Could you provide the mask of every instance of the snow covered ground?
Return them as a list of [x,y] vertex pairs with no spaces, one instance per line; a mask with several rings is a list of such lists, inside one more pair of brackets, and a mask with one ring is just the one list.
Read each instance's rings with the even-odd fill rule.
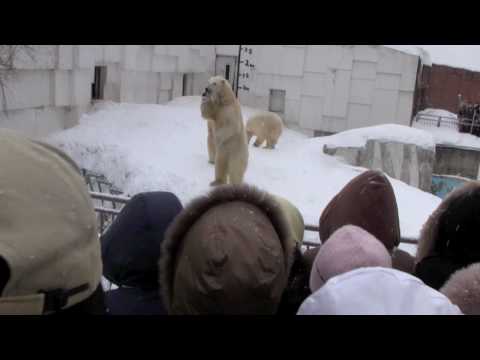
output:
[[[199,109],[200,97],[181,97],[166,105],[105,104],[92,113],[84,115],[76,127],[48,136],[47,141],[62,148],[78,162],[80,166],[103,173],[129,196],[144,191],[161,190],[174,192],[184,204],[193,198],[210,190],[209,183],[213,178],[215,168],[208,163],[207,148],[207,123],[201,119]],[[342,188],[347,182],[365,170],[344,164],[333,157],[323,154],[323,140],[319,138],[312,139],[286,128],[275,150],[249,147],[250,155],[245,181],[278,195],[285,197],[298,207],[304,216],[306,223],[317,224],[322,211],[327,204]],[[399,207],[402,236],[417,237],[423,223],[440,202],[439,198],[391,178]],[[318,241],[318,233],[306,232],[305,240]],[[244,119],[254,113],[255,109],[243,108]],[[415,249],[407,246],[412,253]]]
[[[436,144],[441,144],[475,148],[480,149],[480,138],[470,134],[460,132],[450,124],[441,123],[441,127],[436,127],[433,123],[429,124],[421,120],[418,122],[414,122],[413,125],[414,128],[429,132],[434,138]],[[435,117],[442,116],[449,119],[445,120],[457,119],[457,115],[442,109],[427,109],[418,113],[417,117],[425,114],[428,119],[434,119]]]

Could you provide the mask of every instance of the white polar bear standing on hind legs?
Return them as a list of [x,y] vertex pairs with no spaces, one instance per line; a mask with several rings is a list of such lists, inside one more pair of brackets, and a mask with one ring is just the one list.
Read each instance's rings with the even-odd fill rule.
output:
[[250,143],[251,137],[256,136],[256,141],[254,142],[254,146],[258,147],[262,145],[266,139],[266,144],[265,148],[274,149],[283,130],[283,126],[282,119],[275,113],[264,111],[253,115],[253,116],[248,119],[246,127],[247,135],[247,143]]
[[207,87],[202,95],[201,112],[202,117],[208,121],[208,140],[209,162],[215,162],[215,180],[209,184],[213,186],[230,183],[231,184],[241,184],[248,164],[248,148],[245,130],[240,105],[228,81],[221,76],[215,76],[210,79]]

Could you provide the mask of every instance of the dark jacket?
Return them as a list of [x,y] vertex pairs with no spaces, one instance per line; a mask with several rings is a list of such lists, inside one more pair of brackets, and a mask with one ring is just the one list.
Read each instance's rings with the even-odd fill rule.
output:
[[407,273],[412,274],[414,273],[415,265],[415,258],[407,252],[403,250],[396,248],[392,254],[392,266],[393,268]]
[[[414,272],[414,258],[409,254],[396,248],[400,243],[400,230],[398,208],[393,188],[389,180],[382,172],[370,170],[359,175],[350,181],[330,202],[323,211],[319,220],[321,242],[325,242],[337,230],[346,225],[354,225],[362,228],[374,236],[383,243],[392,256],[392,262],[393,268],[410,273]],[[307,252],[309,263],[312,264],[318,249]]]
[[166,311],[160,298],[158,289],[148,290],[135,287],[129,288],[125,287],[121,287],[118,289],[112,290],[106,293],[106,297],[108,310],[108,313],[114,315],[167,315]]
[[101,283],[92,294],[88,298],[81,302],[70,307],[55,313],[51,315],[56,317],[61,316],[69,316],[100,315],[104,315],[108,314],[107,312],[105,300],[105,293],[103,289]]
[[164,307],[159,294],[161,287],[159,283],[158,262],[160,255],[160,251],[166,229],[183,208],[180,201],[174,194],[167,192],[149,192],[135,195],[125,206],[101,239],[102,247],[102,256],[104,267],[104,276],[110,281],[119,286],[119,289],[107,292],[106,297],[107,308],[111,314],[159,314],[164,313]]
[[275,314],[278,310],[289,280],[296,253],[303,238],[304,227],[302,218],[298,210],[286,201],[247,185],[226,186],[216,188],[206,196],[199,197],[190,203],[174,221],[169,228],[163,245],[160,261],[160,276],[163,285],[162,290],[164,302],[170,314]]
[[310,271],[311,267],[308,263],[306,259],[302,254],[300,249],[296,249],[294,255],[294,260],[290,272],[287,286],[282,296],[279,307],[276,314],[279,315],[296,315],[301,305],[307,297],[311,295],[311,292],[309,286]]
[[424,225],[422,229],[417,251],[416,260],[415,274],[428,285],[436,289],[440,289],[454,272],[469,265],[480,261],[480,242],[478,238],[478,225],[480,218],[480,181],[471,181],[450,193],[432,214]]

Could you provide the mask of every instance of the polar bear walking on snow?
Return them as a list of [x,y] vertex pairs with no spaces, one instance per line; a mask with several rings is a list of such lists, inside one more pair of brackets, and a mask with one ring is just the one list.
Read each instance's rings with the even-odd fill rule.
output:
[[202,117],[208,121],[208,139],[209,161],[215,163],[215,180],[209,184],[213,186],[230,183],[231,184],[241,184],[248,164],[248,148],[245,129],[241,112],[240,105],[228,81],[221,76],[215,76],[210,79],[207,87],[202,95],[201,112]]
[[258,147],[262,145],[266,139],[266,144],[265,148],[274,149],[283,130],[283,126],[282,119],[275,113],[265,111],[253,115],[253,116],[248,119],[246,127],[247,137],[247,143],[250,143],[251,137],[256,136],[256,141],[254,142],[254,146]]

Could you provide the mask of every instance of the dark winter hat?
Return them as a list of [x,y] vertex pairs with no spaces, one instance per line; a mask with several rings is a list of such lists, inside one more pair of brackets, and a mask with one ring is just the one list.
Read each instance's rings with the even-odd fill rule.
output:
[[295,251],[298,247],[297,236],[293,225],[299,221],[289,221],[287,213],[294,214],[298,212],[285,210],[288,206],[286,200],[279,201],[272,196],[251,186],[245,185],[232,186],[228,185],[216,188],[206,196],[195,199],[176,218],[168,229],[162,250],[160,262],[160,277],[163,288],[163,297],[170,314],[273,314],[277,311],[282,295],[285,290]]
[[381,241],[390,252],[400,243],[400,232],[398,210],[395,195],[392,187],[386,176],[382,173],[378,171],[369,170],[356,177],[347,184],[330,202],[324,210],[319,220],[320,234],[321,241],[324,242],[338,229],[345,225],[354,225],[360,227],[368,232]]
[[471,181],[456,189],[447,196],[429,218],[422,229],[417,251],[416,262],[418,263],[428,256],[439,256],[443,258],[451,259],[454,263],[466,266],[472,263],[480,262],[480,242],[478,238],[478,225],[480,222],[480,182],[476,181]]
[[37,141],[30,140],[14,132],[4,129],[0,129],[0,216],[0,314],[49,314],[69,308],[86,300],[96,291],[100,282],[102,271],[99,242],[93,205],[83,179],[73,161],[61,151]]
[[104,276],[112,282],[118,285],[137,287],[145,289],[155,289],[159,288],[158,267],[161,245],[166,230],[173,220],[183,208],[181,202],[172,192],[147,192],[135,195],[125,206],[114,222],[101,238],[102,248],[102,256],[104,267]]
[[417,265],[416,263],[414,274],[426,284],[434,289],[439,290],[445,283],[453,273],[465,267],[465,265],[454,261],[450,258],[442,256],[430,256],[423,258]]

